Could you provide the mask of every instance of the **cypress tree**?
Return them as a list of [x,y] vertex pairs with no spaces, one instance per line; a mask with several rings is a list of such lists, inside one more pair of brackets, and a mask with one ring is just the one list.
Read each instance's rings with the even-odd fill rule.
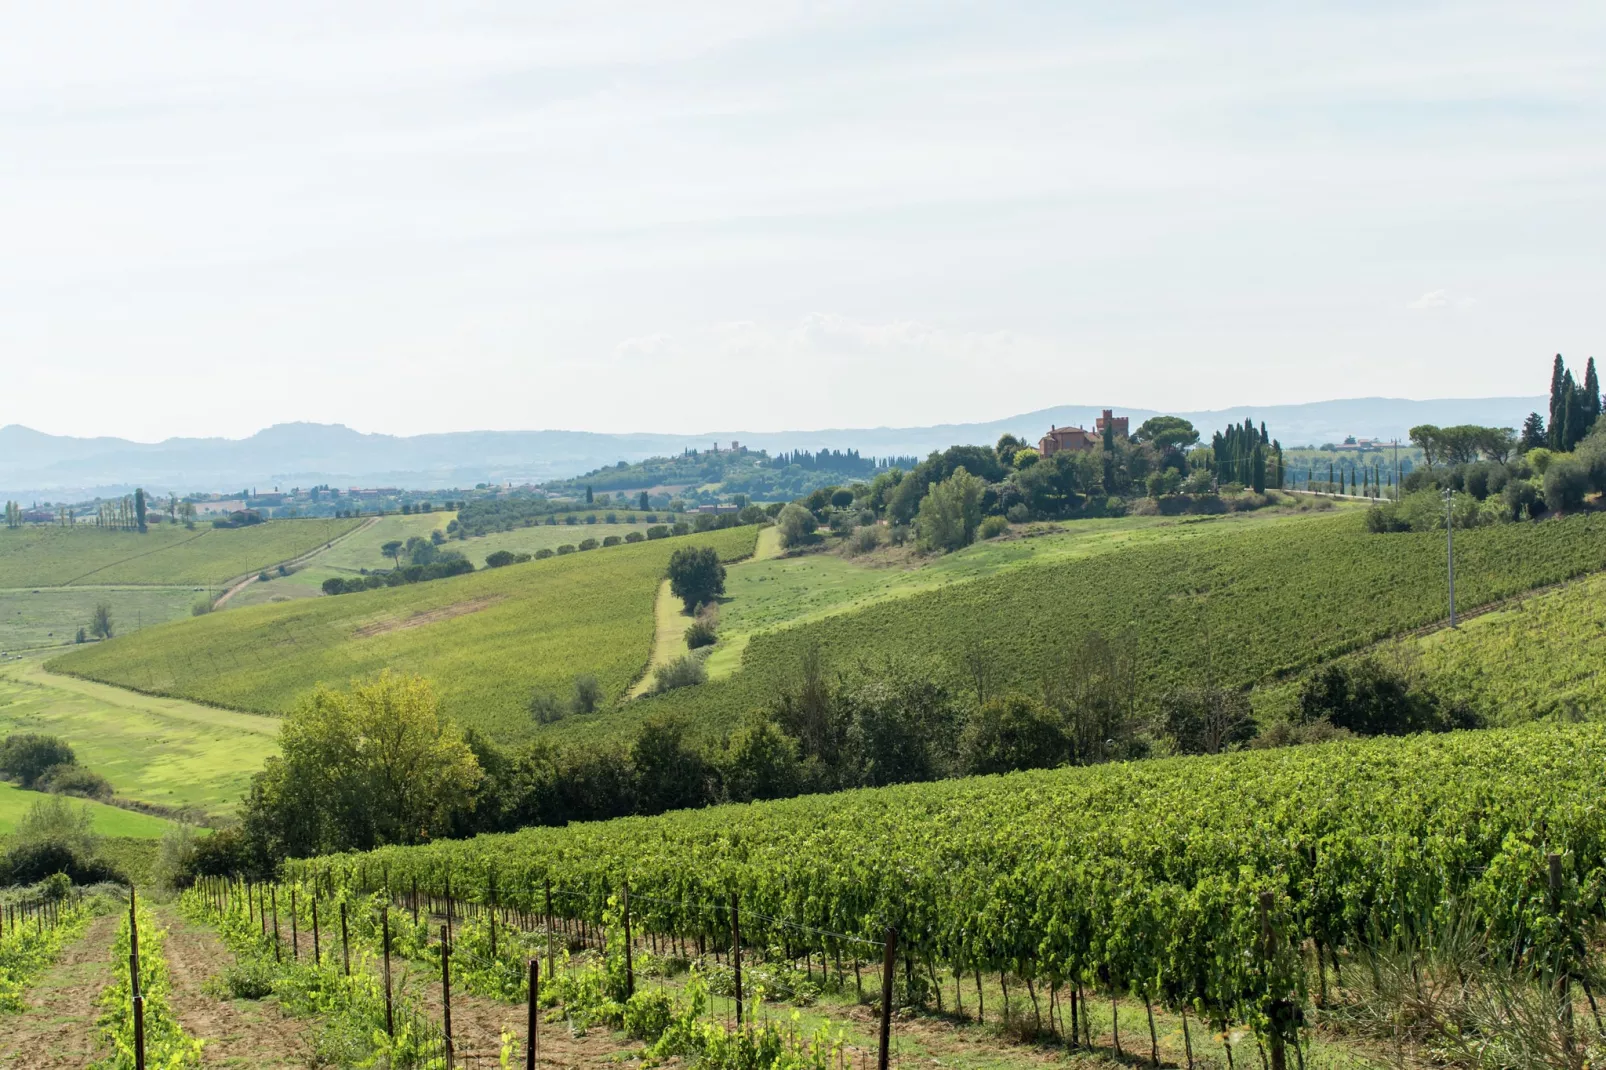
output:
[[1583,389],[1582,401],[1587,424],[1592,427],[1601,412],[1601,393],[1594,360],[1592,356],[1587,360]]
[[1551,449],[1562,449],[1563,433],[1565,421],[1564,390],[1565,367],[1562,356],[1559,352],[1554,358],[1550,390],[1549,407],[1549,427],[1548,444]]

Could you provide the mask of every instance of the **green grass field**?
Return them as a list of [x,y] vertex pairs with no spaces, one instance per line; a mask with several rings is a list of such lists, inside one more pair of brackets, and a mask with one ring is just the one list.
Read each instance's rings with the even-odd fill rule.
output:
[[[162,818],[86,800],[71,799],[72,805],[88,808],[93,818],[92,828],[98,835],[142,839],[160,839],[175,823]],[[0,782],[0,835],[10,834],[32,805],[48,796],[32,791],[26,791],[9,782]]]
[[[1356,511],[1233,524],[1214,520],[1182,524],[1142,539],[1134,528],[1122,553],[1086,553],[1072,532],[1062,553],[869,603],[862,608],[751,634],[734,676],[633,703],[604,719],[567,719],[540,731],[559,740],[618,736],[657,712],[680,715],[703,737],[715,737],[795,680],[804,650],[815,647],[840,670],[889,658],[914,659],[959,681],[963,657],[983,651],[1003,684],[1033,690],[1069,671],[1064,658],[1076,640],[1094,631],[1127,639],[1137,658],[1141,689],[1146,695],[1209,678],[1230,686],[1263,684],[1443,617],[1446,604],[1442,537],[1432,534],[1369,535]],[[1606,567],[1606,516],[1590,514],[1539,523],[1474,529],[1457,538],[1457,596],[1465,609]],[[783,619],[818,610],[813,581],[776,581],[775,594],[749,614],[749,620]],[[738,603],[750,581],[739,578],[721,614],[727,628],[743,619]],[[785,575],[791,559],[752,566],[752,587],[773,569]],[[808,562],[798,567],[839,575],[851,562]],[[1007,546],[981,549],[973,566],[959,559],[952,568],[981,567],[985,554],[1023,552]],[[865,598],[871,581],[858,580],[842,588]]]
[[751,554],[758,529],[747,527],[561,557],[409,586],[212,613],[73,651],[49,663],[52,669],[137,690],[263,713],[283,712],[317,683],[336,685],[389,668],[420,673],[436,681],[447,714],[506,739],[533,732],[526,705],[536,688],[566,691],[577,674],[595,674],[611,699],[622,695],[648,662],[654,634],[653,600],[669,555],[684,545],[710,545],[729,561]]
[[109,779],[117,796],[174,808],[194,808],[213,816],[233,812],[246,789],[250,778],[277,749],[278,719],[137,693],[89,681],[47,673],[37,656],[0,665],[0,736],[14,732],[38,732],[62,737],[72,746],[82,764]]
[[103,601],[110,607],[115,634],[134,631],[190,615],[193,604],[209,597],[207,589],[190,586],[91,587],[87,586],[0,589],[0,652],[14,652],[73,643],[77,628],[89,626],[96,606]]
[[146,534],[81,526],[74,528],[47,527],[0,531],[0,588],[82,585],[154,585],[159,586],[214,585],[316,549],[363,523],[355,519],[295,519],[274,521],[239,529],[216,529],[205,525],[192,530],[169,524],[156,525]]

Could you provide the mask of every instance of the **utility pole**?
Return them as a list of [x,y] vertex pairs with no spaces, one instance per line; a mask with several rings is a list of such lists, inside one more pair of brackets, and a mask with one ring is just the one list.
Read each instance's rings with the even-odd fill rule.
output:
[[1453,506],[1454,492],[1452,488],[1446,488],[1442,494],[1446,505],[1447,550],[1448,583],[1449,591],[1449,628],[1456,629],[1454,583],[1453,540]]

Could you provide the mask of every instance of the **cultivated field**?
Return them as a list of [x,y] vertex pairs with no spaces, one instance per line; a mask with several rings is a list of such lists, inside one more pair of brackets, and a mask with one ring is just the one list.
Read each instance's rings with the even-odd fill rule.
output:
[[279,719],[152,696],[44,671],[39,656],[0,665],[0,736],[14,732],[36,732],[60,737],[72,746],[80,762],[109,780],[117,796],[176,809],[195,809],[214,816],[233,812],[245,792],[250,778],[276,750]]
[[565,556],[421,584],[210,614],[74,651],[49,664],[56,670],[125,687],[263,713],[281,713],[317,683],[337,685],[389,668],[421,673],[437,683],[447,714],[504,738],[518,738],[534,730],[526,707],[537,687],[566,693],[579,673],[595,674],[610,699],[620,696],[648,663],[654,631],[653,603],[669,554],[682,546],[709,545],[730,561],[752,553],[758,529],[747,527]]
[[[542,730],[558,738],[631,732],[643,719],[658,713],[680,713],[703,735],[718,735],[795,679],[805,650],[816,647],[833,667],[873,666],[881,658],[915,659],[959,681],[965,656],[984,651],[1000,685],[1036,690],[1044,680],[1067,673],[1066,654],[1079,638],[1095,632],[1127,640],[1137,655],[1141,688],[1150,693],[1199,681],[1207,671],[1220,684],[1244,687],[1264,683],[1444,617],[1447,603],[1442,536],[1431,533],[1367,534],[1358,513],[1342,512],[1256,525],[1204,521],[1163,529],[1172,536],[1137,541],[1122,551],[1027,564],[873,603],[864,608],[755,634],[748,640],[739,671],[725,680],[644,700],[607,719],[567,719]],[[1606,567],[1606,516],[1588,514],[1534,524],[1505,525],[1468,531],[1457,537],[1457,598],[1465,609]],[[776,582],[782,600],[812,597],[808,585]],[[721,613],[740,619],[734,596]],[[785,569],[784,560],[759,567]]]
[[0,590],[0,652],[14,652],[73,643],[78,627],[88,627],[98,604],[109,605],[115,634],[123,634],[191,615],[193,605],[210,597],[208,588],[189,586],[134,586],[114,587],[70,586]]

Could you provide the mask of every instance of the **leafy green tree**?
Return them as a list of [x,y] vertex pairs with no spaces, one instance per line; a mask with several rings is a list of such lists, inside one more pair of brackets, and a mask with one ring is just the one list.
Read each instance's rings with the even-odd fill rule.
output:
[[584,674],[575,678],[571,706],[572,713],[581,714],[591,714],[601,707],[605,697],[600,684],[596,677],[590,674]]
[[1547,509],[1555,511],[1569,511],[1581,508],[1589,489],[1589,474],[1584,465],[1571,456],[1558,456],[1551,460],[1543,475],[1543,495]]
[[57,737],[34,733],[19,733],[7,736],[0,744],[0,777],[17,780],[21,787],[30,789],[55,766],[71,766],[77,761],[71,746]]
[[1456,711],[1442,712],[1434,695],[1414,685],[1403,672],[1371,656],[1352,661],[1331,662],[1312,674],[1301,687],[1296,716],[1307,725],[1320,719],[1361,735],[1396,735],[1471,726],[1466,715]]
[[981,502],[985,484],[961,466],[948,478],[933,486],[922,501],[917,518],[920,545],[927,550],[950,552],[967,546],[974,540],[982,515]]
[[802,772],[797,743],[766,715],[755,711],[732,735],[721,766],[726,797],[732,802],[747,802],[762,799],[786,798],[797,793],[802,788]]
[[693,612],[697,606],[709,602],[724,593],[726,570],[712,547],[684,547],[675,551],[669,560],[668,575],[674,596],[681,599],[688,613]]
[[653,717],[644,724],[631,742],[629,756],[636,780],[636,804],[639,812],[650,814],[700,805],[706,801],[708,768],[700,752],[686,743],[683,723],[676,719],[665,717]]
[[1518,445],[1518,451],[1524,453],[1536,448],[1544,448],[1548,442],[1548,438],[1543,417],[1536,412],[1531,412],[1524,422]]
[[984,702],[966,724],[961,743],[962,760],[965,771],[972,774],[991,774],[1021,769],[1054,767],[1064,761],[1068,750],[1067,741],[1056,717],[1042,704],[1027,696],[1011,694]]
[[1207,686],[1174,689],[1162,695],[1159,704],[1161,730],[1172,739],[1180,752],[1188,754],[1216,754],[1243,745],[1257,735],[1258,727],[1247,697],[1241,692],[1216,687]]
[[105,602],[99,602],[93,612],[90,627],[91,633],[96,637],[101,640],[112,638],[114,629],[110,605]]
[[803,545],[813,540],[818,524],[818,520],[811,511],[796,503],[787,503],[776,517],[776,522],[783,546],[791,548]]
[[1149,443],[1165,452],[1183,450],[1199,442],[1199,433],[1189,421],[1179,417],[1163,415],[1149,418],[1138,429],[1131,439],[1137,443]]
[[421,842],[445,834],[455,813],[471,806],[482,772],[459,727],[443,717],[433,688],[421,677],[386,672],[375,678],[356,682],[343,692],[321,686],[302,700],[285,719],[280,733],[281,752],[254,778],[243,819],[247,834],[273,856],[298,856]]

